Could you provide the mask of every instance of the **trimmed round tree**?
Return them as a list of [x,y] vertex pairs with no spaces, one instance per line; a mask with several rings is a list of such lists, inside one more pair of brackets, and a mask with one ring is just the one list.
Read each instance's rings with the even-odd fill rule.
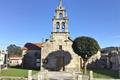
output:
[[77,37],[73,42],[73,43],[72,47],[74,52],[80,56],[82,57],[80,58],[82,58],[84,62],[83,65],[84,73],[86,73],[86,63],[88,59],[99,51],[100,51],[100,47],[97,41],[94,39],[90,37],[83,36],[81,37]]

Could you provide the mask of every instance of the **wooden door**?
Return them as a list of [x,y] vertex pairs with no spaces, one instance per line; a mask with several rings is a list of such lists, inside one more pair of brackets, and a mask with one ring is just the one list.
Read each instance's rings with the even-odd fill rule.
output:
[[59,67],[61,67],[62,71],[65,71],[64,58],[63,56],[58,56],[56,57],[57,61],[57,64],[55,64]]

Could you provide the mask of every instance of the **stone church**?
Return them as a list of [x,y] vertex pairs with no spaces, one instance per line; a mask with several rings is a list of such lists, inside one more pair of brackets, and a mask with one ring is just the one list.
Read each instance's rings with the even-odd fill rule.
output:
[[[40,67],[41,71],[46,71],[44,70],[53,71],[79,71],[82,63],[82,61],[78,55],[73,52],[72,46],[73,42],[70,37],[70,33],[68,29],[68,17],[66,13],[66,9],[64,8],[62,4],[62,0],[60,0],[58,7],[55,9],[55,13],[56,13],[52,20],[53,22],[53,31],[51,33],[50,38],[45,41],[46,42],[38,43],[27,43],[25,47],[23,49],[22,47],[24,54],[29,54],[31,51],[31,54],[27,57],[31,58],[29,57],[37,56],[35,57],[30,59],[32,59],[32,61],[31,62],[34,60],[33,59],[34,59],[38,58],[37,59],[38,63],[37,64],[38,67]],[[36,66],[36,63],[35,63],[30,63],[28,59],[28,62],[23,61],[25,64],[26,66],[27,63],[32,65],[30,66]],[[35,46],[33,49],[33,45]],[[38,61],[38,60],[40,59],[40,61]],[[37,55],[38,52],[38,57]],[[35,62],[36,60],[33,61]],[[27,60],[26,58],[25,60]],[[27,45],[28,44],[30,45]]]
[[43,45],[41,49],[41,58],[43,62],[43,63],[40,64],[43,65],[42,69],[45,70],[43,69],[54,70],[60,70],[67,71],[76,70],[76,72],[79,68],[79,65],[80,61],[79,63],[80,58],[73,52],[72,45],[72,40],[70,38],[69,33],[70,35],[68,28],[68,15],[67,17],[65,8],[62,5],[62,0],[60,0],[59,6],[56,8],[55,12],[56,14],[52,20],[53,22],[53,31],[51,32],[51,36],[47,41],[43,43]]

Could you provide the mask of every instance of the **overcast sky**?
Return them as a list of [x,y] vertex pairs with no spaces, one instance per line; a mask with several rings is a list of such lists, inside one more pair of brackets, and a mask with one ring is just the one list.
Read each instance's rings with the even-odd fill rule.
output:
[[[55,13],[55,10],[59,3],[59,0],[0,0],[0,46],[1,48],[5,47],[10,44],[14,44],[22,46],[27,42],[41,42],[43,37],[44,39],[49,38],[49,37],[52,31],[52,19]],[[74,39],[79,36],[89,36],[95,38],[99,43],[101,47],[116,46],[120,46],[120,0],[63,0],[63,4],[67,11],[68,16],[69,20],[69,30],[71,38]]]

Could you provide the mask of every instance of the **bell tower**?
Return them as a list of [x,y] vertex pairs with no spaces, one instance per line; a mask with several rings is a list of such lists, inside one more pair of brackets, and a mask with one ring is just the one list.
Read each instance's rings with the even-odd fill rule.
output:
[[55,15],[53,19],[53,33],[68,33],[68,19],[65,8],[62,6],[62,0],[60,0],[59,5],[56,9],[55,11]]
[[[65,8],[64,8],[62,4],[62,0],[59,0],[59,4],[55,10],[55,15],[52,20],[53,22],[53,29],[52,31],[49,39],[46,39],[46,41],[42,43],[41,52],[41,69],[42,71],[46,70],[51,71],[73,71],[77,72],[79,70],[80,66],[80,57],[76,54],[74,52],[72,48],[73,41],[72,40],[70,37],[70,34],[68,30],[68,19]],[[67,64],[66,62],[67,60]]]

